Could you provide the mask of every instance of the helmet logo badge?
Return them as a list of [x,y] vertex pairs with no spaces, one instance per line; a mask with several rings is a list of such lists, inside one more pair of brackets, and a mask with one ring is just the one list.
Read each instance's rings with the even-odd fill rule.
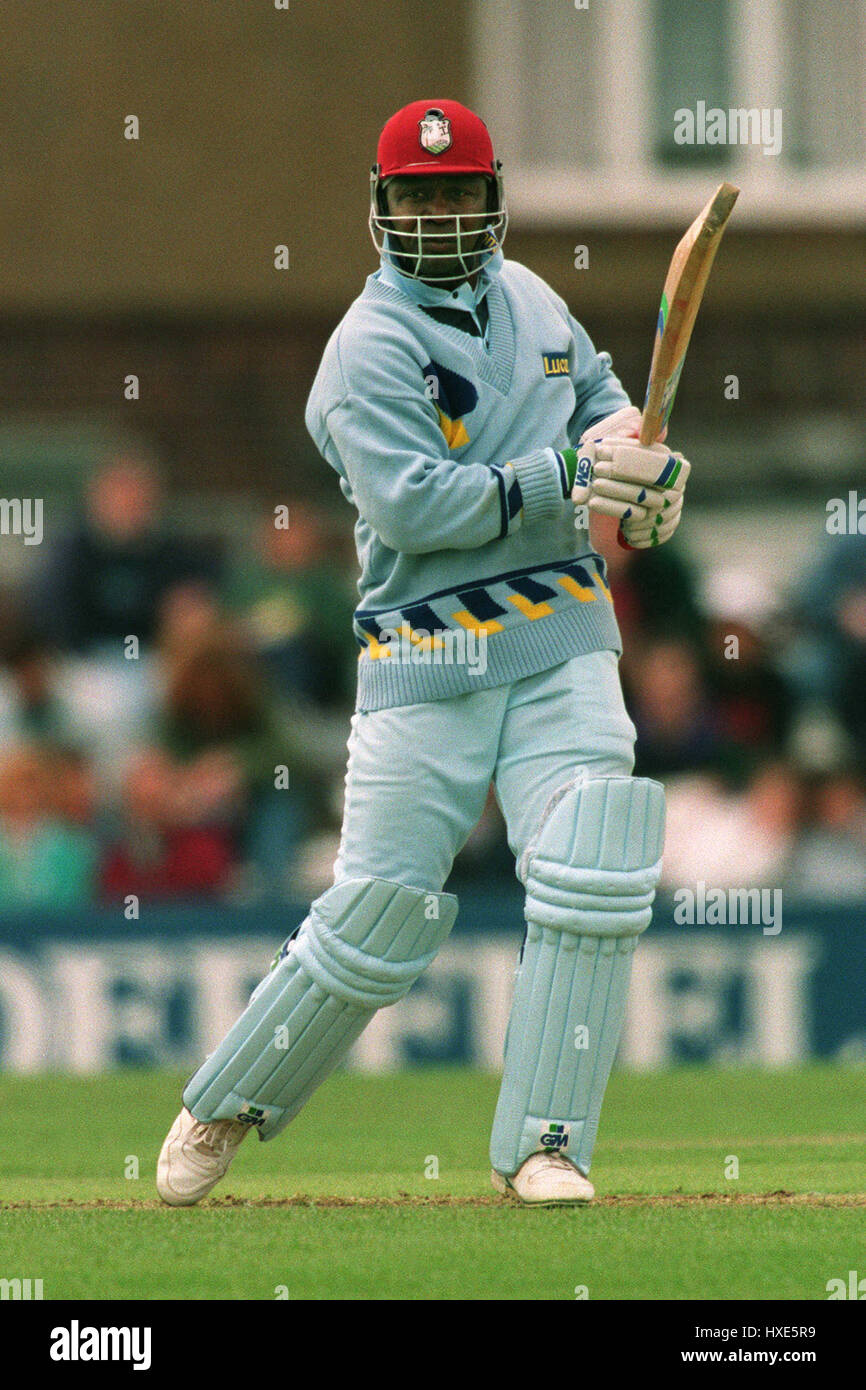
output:
[[421,147],[434,155],[443,154],[452,144],[451,123],[442,110],[437,108],[431,108],[426,112],[424,118],[419,123],[419,140]]

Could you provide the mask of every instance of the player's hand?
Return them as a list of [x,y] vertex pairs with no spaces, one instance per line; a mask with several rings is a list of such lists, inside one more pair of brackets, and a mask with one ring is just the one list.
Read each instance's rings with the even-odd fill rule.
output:
[[637,439],[640,432],[642,413],[636,406],[629,405],[590,426],[580,437],[579,446],[590,440],[597,440],[614,437],[631,438]]
[[683,505],[683,492],[681,488],[665,497],[664,504],[660,511],[644,520],[627,517],[621,519],[617,539],[620,546],[626,549],[640,549],[658,546],[670,539],[679,524]]
[[635,407],[627,407],[593,427],[582,436],[579,446],[572,499],[575,504],[620,519],[620,543],[629,548],[646,548],[664,543],[675,531],[681,515],[684,490],[691,464],[680,454],[673,453],[660,442],[650,446],[642,446],[634,442],[639,431],[640,413]]

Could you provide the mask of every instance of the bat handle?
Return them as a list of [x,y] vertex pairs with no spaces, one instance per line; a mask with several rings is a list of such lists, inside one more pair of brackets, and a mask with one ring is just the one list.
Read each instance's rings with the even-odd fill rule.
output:
[[648,447],[657,442],[664,442],[667,436],[668,427],[666,423],[657,435],[653,437],[655,432],[649,423],[642,419],[638,440],[639,444],[644,447]]

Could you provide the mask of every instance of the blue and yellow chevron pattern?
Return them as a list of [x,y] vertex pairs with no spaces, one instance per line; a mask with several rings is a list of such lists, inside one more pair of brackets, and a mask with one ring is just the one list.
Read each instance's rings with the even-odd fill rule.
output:
[[612,601],[601,556],[592,555],[496,576],[482,584],[439,592],[396,610],[355,610],[355,635],[361,649],[359,656],[376,660],[391,655],[390,645],[382,634],[398,632],[408,641],[427,650],[435,650],[441,642],[437,635],[447,630],[472,632],[490,637],[528,622],[537,622],[573,606]]
[[461,448],[471,441],[463,419],[477,406],[478,393],[472,382],[453,371],[431,360],[423,369],[426,388],[438,413],[439,423],[450,450]]

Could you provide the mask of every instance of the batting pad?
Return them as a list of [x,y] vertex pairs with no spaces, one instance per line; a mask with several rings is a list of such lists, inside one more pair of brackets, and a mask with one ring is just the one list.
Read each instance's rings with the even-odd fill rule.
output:
[[449,934],[457,913],[457,899],[451,895],[426,892],[380,879],[353,879],[337,884],[315,901],[299,931],[285,943],[270,974],[256,988],[244,1013],[184,1089],[183,1102],[198,1120],[236,1119],[256,1127],[261,1139],[270,1139],[284,1127],[348,1051],[378,1009],[399,1001],[430,962]]
[[506,1040],[504,1075],[491,1138],[491,1163],[498,1172],[511,1177],[531,1153],[547,1151],[562,1154],[588,1174],[605,1089],[621,1034],[633,953],[639,936],[649,925],[664,841],[664,795],[661,785],[651,780],[625,777],[578,780],[554,796],[525,862],[527,928]]

